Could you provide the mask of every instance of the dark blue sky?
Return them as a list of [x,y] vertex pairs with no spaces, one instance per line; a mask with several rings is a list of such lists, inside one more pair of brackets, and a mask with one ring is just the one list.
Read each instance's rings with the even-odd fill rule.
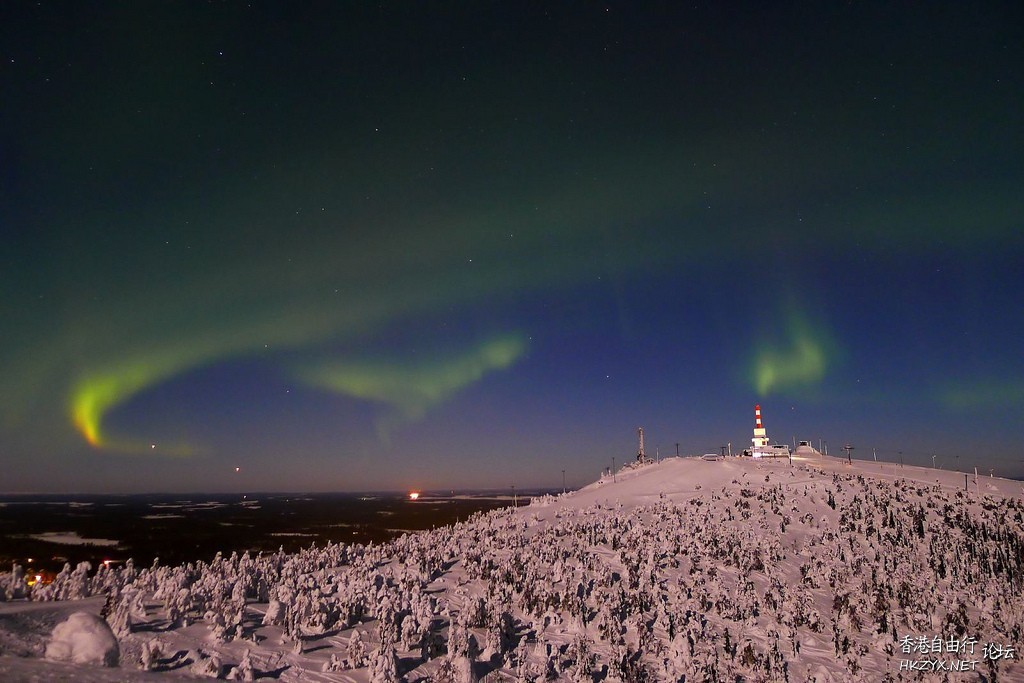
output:
[[0,320],[0,451],[10,491],[332,490],[530,486],[590,482],[605,465],[635,456],[635,429],[644,425],[649,451],[696,453],[750,444],[753,404],[761,403],[770,437],[855,444],[855,457],[880,456],[1024,475],[1018,420],[1024,408],[1024,132],[1024,12],[1018,2],[945,5],[669,4],[367,3],[90,3],[40,3],[0,6],[0,230]]

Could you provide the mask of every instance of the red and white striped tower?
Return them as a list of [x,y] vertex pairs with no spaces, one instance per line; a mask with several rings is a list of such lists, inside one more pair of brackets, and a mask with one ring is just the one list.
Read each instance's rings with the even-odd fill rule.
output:
[[760,405],[755,405],[755,425],[753,434],[752,445],[753,449],[765,448],[768,444],[768,438],[762,422]]

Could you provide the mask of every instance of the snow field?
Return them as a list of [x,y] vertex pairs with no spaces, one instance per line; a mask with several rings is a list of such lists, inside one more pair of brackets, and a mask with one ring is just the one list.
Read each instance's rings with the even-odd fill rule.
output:
[[955,680],[1024,680],[1016,658],[981,658],[982,644],[1019,647],[1024,616],[1024,512],[1018,483],[986,478],[964,491],[961,473],[823,458],[790,462],[734,458],[716,462],[680,458],[624,471],[571,494],[477,516],[454,526],[405,536],[383,545],[331,545],[294,554],[234,555],[177,567],[151,567],[69,571],[41,596],[110,595],[107,619],[121,643],[121,668],[200,676],[332,681],[469,681],[473,680],[660,681],[686,680],[817,681],[943,680],[941,676],[900,670],[903,659],[951,660],[953,656],[904,653],[908,637],[973,638],[978,645],[976,672],[953,674]]

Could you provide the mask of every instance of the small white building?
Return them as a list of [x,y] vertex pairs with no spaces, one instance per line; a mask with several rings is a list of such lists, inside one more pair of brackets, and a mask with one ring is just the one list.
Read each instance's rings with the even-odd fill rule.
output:
[[769,444],[769,439],[762,421],[760,405],[755,405],[755,423],[751,449],[743,454],[749,455],[755,458],[766,457],[790,457],[791,454],[789,445],[777,444]]

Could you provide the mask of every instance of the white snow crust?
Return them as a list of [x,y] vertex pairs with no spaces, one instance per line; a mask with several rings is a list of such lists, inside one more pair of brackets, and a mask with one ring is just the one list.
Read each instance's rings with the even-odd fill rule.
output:
[[[1024,624],[1024,506],[1022,482],[938,470],[810,455],[778,460],[674,458],[617,472],[570,494],[536,500],[528,507],[494,511],[450,527],[407,535],[383,545],[330,545],[293,554],[234,555],[179,567],[102,567],[92,576],[81,566],[32,598],[58,602],[0,601],[0,677],[4,680],[60,680],[78,666],[81,680],[107,680],[102,669],[40,661],[40,610],[107,611],[106,619],[120,643],[122,679],[128,681],[184,676],[293,681],[943,681],[1024,681],[1018,658]],[[907,671],[905,661],[945,664],[972,660],[973,671]]]

